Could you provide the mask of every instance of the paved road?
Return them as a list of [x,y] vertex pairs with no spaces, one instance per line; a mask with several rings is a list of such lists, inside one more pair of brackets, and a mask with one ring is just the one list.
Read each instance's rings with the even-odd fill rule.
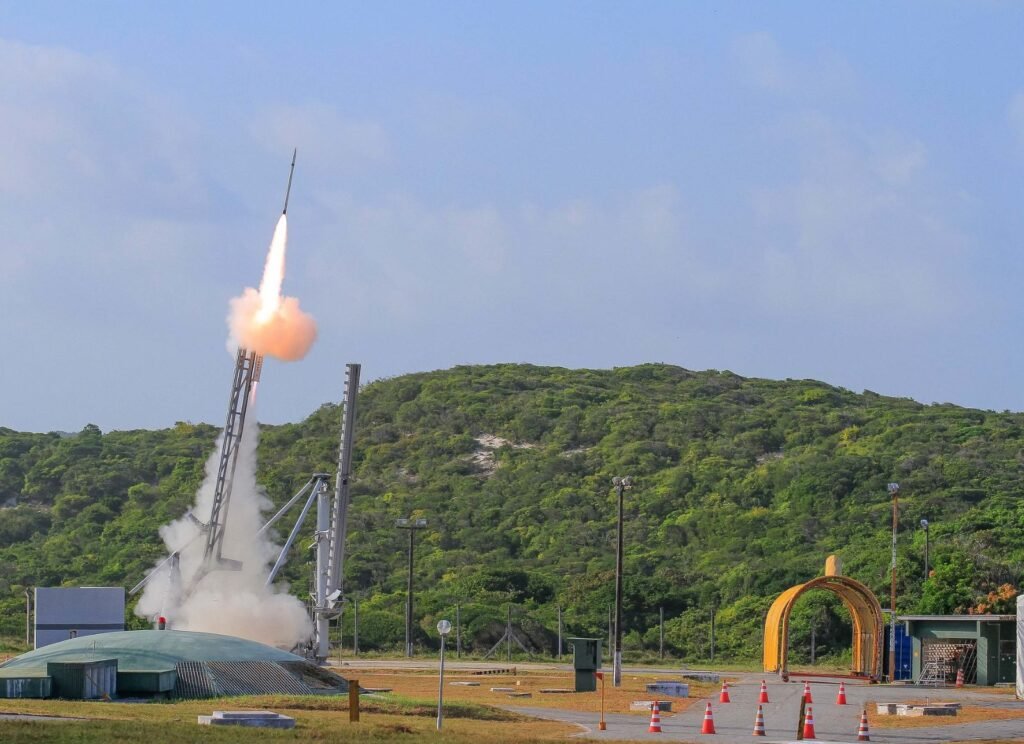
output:
[[[767,737],[755,740],[752,735],[761,680],[745,676],[742,682],[730,687],[730,704],[719,703],[717,695],[711,698],[716,735],[700,735],[706,700],[701,700],[682,713],[662,715],[662,734],[648,733],[648,719],[635,716],[616,714],[606,716],[607,731],[597,731],[597,718],[594,714],[550,709],[514,707],[520,712],[579,725],[587,738],[614,740],[665,740],[749,744],[753,741],[788,742],[795,740],[800,702],[803,690],[802,681],[785,684],[774,678],[768,685],[770,703],[763,706]],[[923,690],[919,688],[855,685],[847,685],[847,706],[835,705],[837,684],[812,681],[812,709],[818,742],[856,742],[861,706],[868,703],[926,698],[951,702],[957,701],[1024,710],[1024,703],[974,691],[952,690]],[[1024,738],[1024,719],[907,729],[877,729],[871,732],[871,741],[894,744],[918,744],[1000,738]]]
[[[598,731],[596,714],[549,708],[507,707],[533,716],[580,725],[583,737],[612,740],[660,740],[714,742],[745,744],[761,741],[771,744],[794,741],[804,680],[796,674],[788,685],[772,675],[768,679],[770,703],[763,708],[767,736],[763,739],[752,737],[762,674],[719,672],[724,677],[740,679],[730,690],[731,704],[719,704],[717,694],[711,698],[716,735],[700,735],[705,706],[703,698],[684,713],[662,715],[662,734],[647,733],[648,718],[634,715],[606,714],[607,731]],[[878,702],[898,702],[928,700],[1024,710],[1024,702],[979,688],[924,688],[911,685],[870,685],[846,682],[847,706],[835,705],[838,680],[811,678],[815,732],[820,742],[856,742],[861,706]],[[886,744],[920,744],[987,739],[1024,739],[1024,719],[1011,719],[908,729],[878,729],[871,732],[871,741]],[[397,660],[399,661],[346,659],[339,669],[342,674],[362,669],[437,669],[437,659]],[[554,663],[452,662],[446,659],[446,668],[466,670],[503,668],[513,666],[520,669],[572,671],[571,665]],[[673,679],[681,670],[638,666],[623,668],[624,674],[657,674]]]

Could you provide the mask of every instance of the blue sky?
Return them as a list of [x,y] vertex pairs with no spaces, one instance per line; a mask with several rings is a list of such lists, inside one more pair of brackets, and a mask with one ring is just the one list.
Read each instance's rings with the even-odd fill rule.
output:
[[654,361],[775,378],[814,378],[852,389],[1002,410],[1024,410],[1024,354],[1020,346],[1024,167],[1024,6],[1011,2],[797,3],[290,3],[0,3],[0,426],[36,431],[169,426],[176,420],[221,422],[233,363],[225,348],[227,300],[257,282],[280,205],[291,147],[298,146],[285,291],[318,318],[321,338],[305,361],[266,364],[258,416],[269,423],[297,420],[341,393],[344,362],[362,362],[365,380],[466,363],[515,362],[602,368]]

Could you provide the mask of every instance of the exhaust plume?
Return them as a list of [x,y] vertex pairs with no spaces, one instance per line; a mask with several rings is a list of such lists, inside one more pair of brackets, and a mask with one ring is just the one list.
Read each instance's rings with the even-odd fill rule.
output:
[[237,346],[263,355],[269,355],[285,361],[295,361],[305,357],[316,338],[317,332],[315,320],[301,309],[297,298],[282,296],[282,287],[285,274],[287,243],[287,215],[282,214],[277,224],[267,256],[263,275],[259,289],[246,288],[240,296],[231,300],[228,321],[230,332],[229,351],[233,352]]
[[[218,633],[242,637],[279,647],[291,648],[309,638],[313,629],[303,603],[287,593],[287,587],[265,586],[268,570],[280,551],[267,534],[255,536],[264,522],[262,513],[273,505],[256,482],[256,449],[258,429],[253,415],[245,427],[240,444],[223,547],[224,557],[242,562],[241,571],[215,569],[203,576],[205,543],[201,527],[192,517],[186,516],[161,528],[160,533],[170,553],[179,552],[180,587],[168,566],[147,585],[135,611],[138,616],[151,618],[164,615],[173,629]],[[220,448],[219,443],[206,465],[205,479],[197,494],[193,513],[201,516],[209,514],[212,506]]]

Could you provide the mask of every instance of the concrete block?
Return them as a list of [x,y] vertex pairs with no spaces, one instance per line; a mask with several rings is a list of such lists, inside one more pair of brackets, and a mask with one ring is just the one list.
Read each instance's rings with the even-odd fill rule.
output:
[[679,674],[685,679],[690,679],[696,681],[712,683],[720,683],[720,675],[716,673],[701,671],[683,671]]
[[[638,700],[630,703],[630,710],[635,711],[646,711],[650,712],[654,704],[655,700]],[[672,708],[672,702],[668,700],[658,700],[659,712],[671,712]]]
[[686,683],[659,680],[652,683],[646,684],[646,692],[653,694],[664,695],[681,698],[687,698],[689,695],[689,685]]
[[295,719],[287,716],[269,711],[215,711],[209,716],[198,716],[198,725],[234,725],[238,726],[287,729],[295,727]]

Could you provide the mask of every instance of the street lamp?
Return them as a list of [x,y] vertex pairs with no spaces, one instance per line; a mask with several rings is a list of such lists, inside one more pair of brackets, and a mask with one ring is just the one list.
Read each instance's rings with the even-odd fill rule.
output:
[[617,536],[616,559],[615,608],[613,665],[613,687],[621,687],[622,661],[622,585],[623,563],[623,491],[632,488],[632,479],[629,475],[625,477],[613,477],[612,482],[617,494]]
[[924,529],[925,535],[924,569],[924,578],[926,582],[929,577],[929,521],[926,519],[920,519],[920,526]]
[[889,651],[889,680],[892,685],[895,681],[895,668],[896,663],[895,654],[896,608],[896,596],[897,580],[896,576],[897,564],[897,540],[898,518],[898,496],[900,489],[899,483],[892,482],[887,485],[888,491],[892,498],[892,531],[891,564],[890,628]]
[[443,691],[444,665],[446,637],[450,632],[452,628],[451,624],[447,619],[443,619],[437,623],[437,629],[441,637],[440,662],[439,676],[438,703],[436,727],[439,732],[442,728],[443,716]]
[[416,531],[427,527],[427,522],[425,518],[401,518],[396,520],[396,527],[400,529],[406,529],[409,533],[407,590],[406,617],[406,656],[410,658],[413,654],[413,635],[412,630],[413,608],[413,578],[414,556],[414,536]]

